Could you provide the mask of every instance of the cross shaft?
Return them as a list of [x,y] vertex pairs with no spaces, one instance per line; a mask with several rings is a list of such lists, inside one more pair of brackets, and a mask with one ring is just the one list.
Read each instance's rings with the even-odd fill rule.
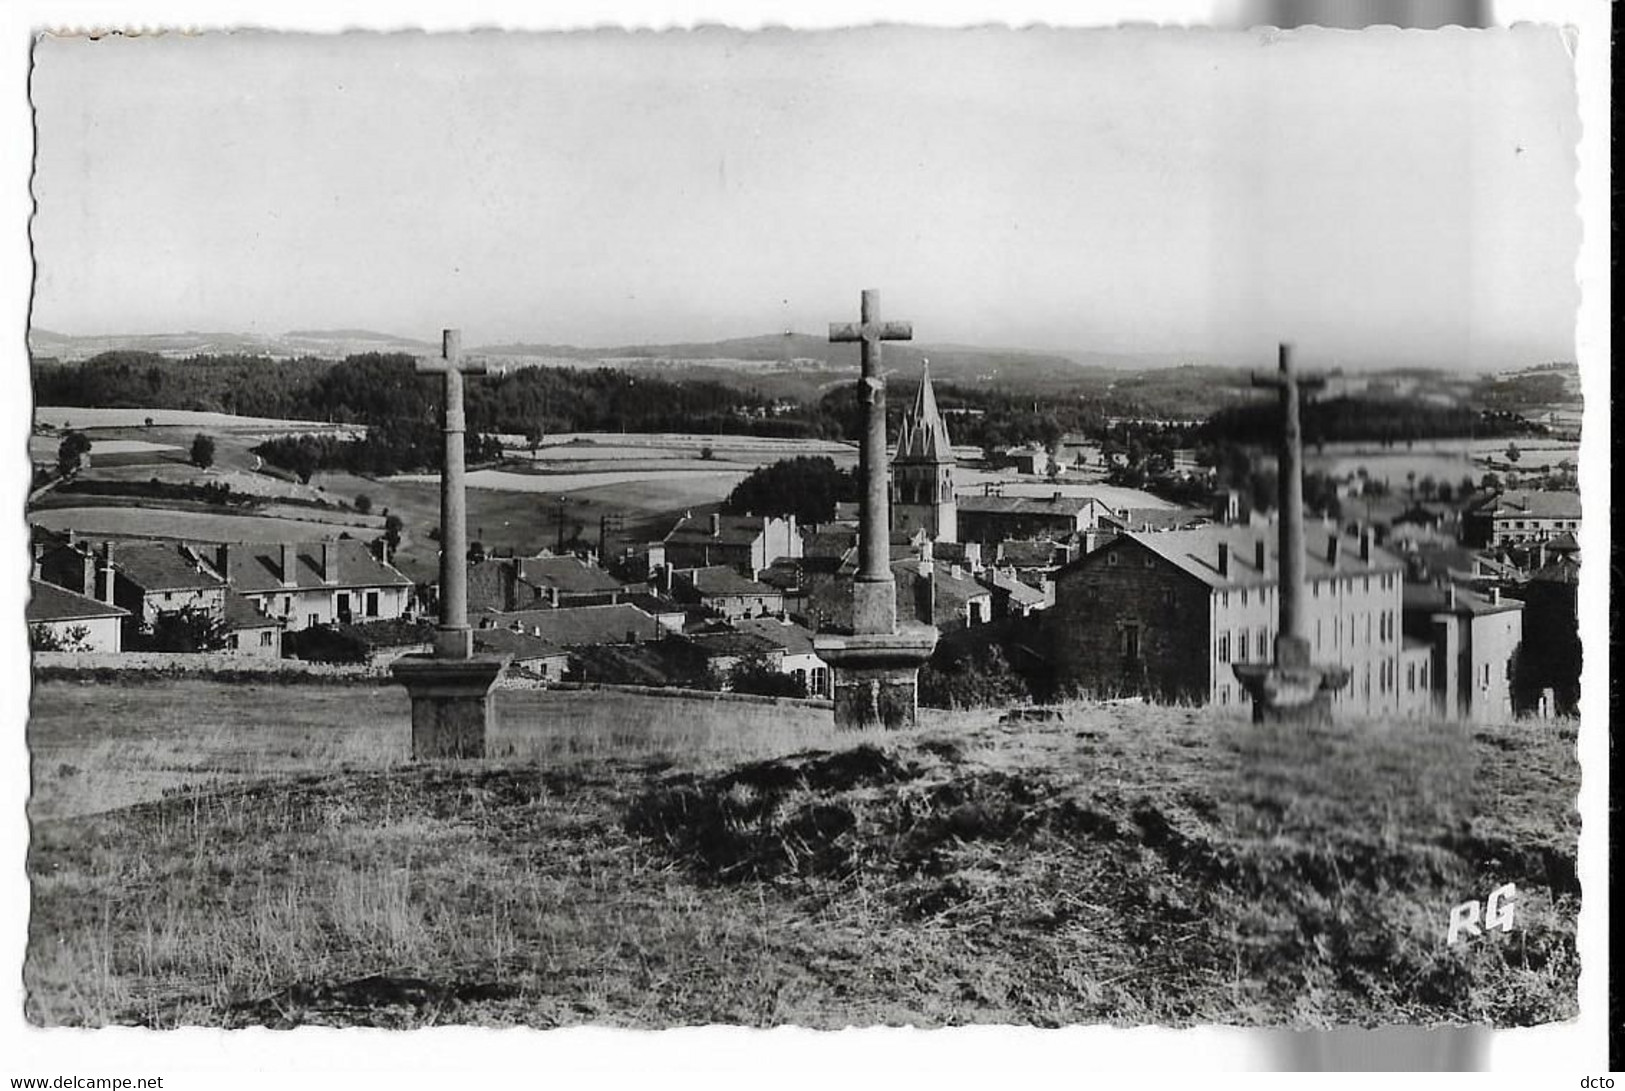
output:
[[418,359],[416,372],[444,375],[444,398],[442,409],[444,452],[441,479],[440,574],[439,622],[434,652],[440,658],[467,659],[473,655],[472,631],[467,620],[467,546],[465,432],[463,375],[484,375],[488,370],[486,363],[462,358],[460,329],[444,329],[441,357]]
[[885,404],[885,384],[880,374],[881,346],[885,340],[912,340],[911,323],[881,321],[878,290],[864,289],[861,295],[859,323],[831,323],[828,338],[833,343],[856,342],[860,345],[861,361],[860,398],[863,432],[860,445],[860,478],[863,484],[859,539],[860,563],[857,581],[867,583],[893,583],[890,565]]

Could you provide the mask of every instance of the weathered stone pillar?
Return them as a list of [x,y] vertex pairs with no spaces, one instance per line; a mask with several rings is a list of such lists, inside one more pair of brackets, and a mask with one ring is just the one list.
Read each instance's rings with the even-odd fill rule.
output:
[[1284,419],[1278,456],[1278,626],[1272,663],[1234,663],[1232,672],[1251,698],[1254,722],[1323,723],[1331,720],[1331,695],[1349,682],[1350,672],[1341,666],[1312,664],[1304,595],[1304,550],[1300,389],[1324,386],[1324,378],[1297,376],[1292,367],[1290,345],[1280,344],[1277,376],[1253,376],[1253,385],[1275,387],[1279,392]]
[[931,625],[898,624],[895,581],[890,564],[890,530],[884,381],[880,373],[881,341],[912,339],[910,323],[880,321],[878,292],[871,289],[862,292],[859,324],[831,324],[830,341],[860,343],[859,397],[862,414],[860,473],[862,484],[859,536],[859,567],[854,583],[852,634],[819,634],[814,649],[834,669],[834,719],[838,728],[905,727],[916,722],[918,670],[934,649],[938,633]]
[[484,374],[485,364],[461,359],[459,330],[444,330],[441,360],[419,360],[417,371],[444,375],[443,429],[444,449],[441,484],[439,623],[433,653],[402,656],[390,666],[395,678],[407,688],[412,704],[412,755],[415,759],[483,757],[493,714],[491,690],[508,657],[474,655],[472,630],[467,619],[467,552],[463,374]]

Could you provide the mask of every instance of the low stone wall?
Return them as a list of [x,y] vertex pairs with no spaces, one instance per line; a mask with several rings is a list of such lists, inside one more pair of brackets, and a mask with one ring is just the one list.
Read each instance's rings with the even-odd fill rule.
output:
[[829,699],[781,697],[668,687],[654,687],[623,684],[552,682],[536,687],[562,690],[614,692],[646,696],[756,704],[772,706],[787,706],[832,709],[834,704]]
[[141,676],[219,678],[223,680],[264,679],[269,681],[379,679],[388,678],[387,664],[322,664],[296,660],[219,652],[197,653],[124,652],[120,653],[54,652],[35,652],[32,657],[35,677],[41,679],[89,678],[111,674]]

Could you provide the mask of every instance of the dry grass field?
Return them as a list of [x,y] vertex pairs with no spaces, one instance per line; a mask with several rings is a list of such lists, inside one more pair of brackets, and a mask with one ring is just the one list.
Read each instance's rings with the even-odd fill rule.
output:
[[[1576,762],[1572,724],[1469,729],[1348,723],[1314,732],[1267,731],[1202,710],[1075,704],[1061,723],[999,727],[994,713],[931,714],[917,730],[882,736],[836,735],[820,710],[583,693],[501,691],[493,760],[455,765],[405,761],[406,699],[394,687],[304,685],[279,689],[174,681],[124,687],[55,681],[37,686],[28,737],[34,758],[33,910],[25,975],[28,1018],[45,1025],[559,1025],[1071,1023],[1301,1025],[1462,1022],[1537,1023],[1576,1015]],[[1516,882],[1516,927],[1446,946],[1449,907]]]

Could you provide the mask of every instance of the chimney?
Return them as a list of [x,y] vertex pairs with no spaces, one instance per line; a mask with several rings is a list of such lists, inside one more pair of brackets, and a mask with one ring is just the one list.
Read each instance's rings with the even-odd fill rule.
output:
[[555,608],[559,606],[559,588],[555,585],[547,587],[547,593],[551,606]]
[[1448,609],[1453,610],[1457,607],[1457,590],[1454,583],[1447,583],[1446,588],[1446,604]]
[[1255,542],[1254,555],[1254,565],[1262,575],[1266,567],[1267,545],[1263,537],[1259,537]]
[[1340,543],[1339,536],[1335,533],[1331,533],[1327,539],[1326,562],[1330,567],[1337,567],[1340,551]]
[[1501,604],[1501,588],[1498,586],[1493,586],[1490,591],[1490,599],[1491,605],[1498,606]]
[[296,581],[297,546],[293,543],[283,542],[280,547],[281,582],[283,587],[295,587]]
[[1218,574],[1222,577],[1228,577],[1230,566],[1230,545],[1221,541],[1218,545],[1218,555],[1217,566]]
[[1371,561],[1374,535],[1372,528],[1364,527],[1359,532],[1359,547],[1361,560],[1367,562]]
[[229,567],[229,548],[227,543],[219,543],[216,548],[215,562],[218,573],[222,578],[230,582]]
[[84,551],[82,556],[83,566],[81,588],[83,594],[94,597],[98,595],[96,555],[88,546]]
[[321,558],[321,569],[323,582],[327,584],[334,584],[338,582],[338,552],[336,543],[324,541],[320,544]]
[[1537,546],[1536,565],[1537,570],[1545,567],[1546,563],[1546,545],[1543,539]]
[[380,562],[386,565],[390,563],[390,556],[389,543],[386,537],[381,536],[373,541],[374,550],[374,554]]
[[43,543],[35,541],[32,546],[31,578],[37,580],[41,578],[43,547]]
[[[112,542],[104,543],[102,551],[100,597],[103,602],[109,605],[114,604],[115,576],[113,565],[114,549]],[[96,586],[93,584],[86,587],[84,594],[95,595],[97,591]]]
[[712,537],[716,537],[720,536],[720,514],[713,512],[710,516],[710,533]]

